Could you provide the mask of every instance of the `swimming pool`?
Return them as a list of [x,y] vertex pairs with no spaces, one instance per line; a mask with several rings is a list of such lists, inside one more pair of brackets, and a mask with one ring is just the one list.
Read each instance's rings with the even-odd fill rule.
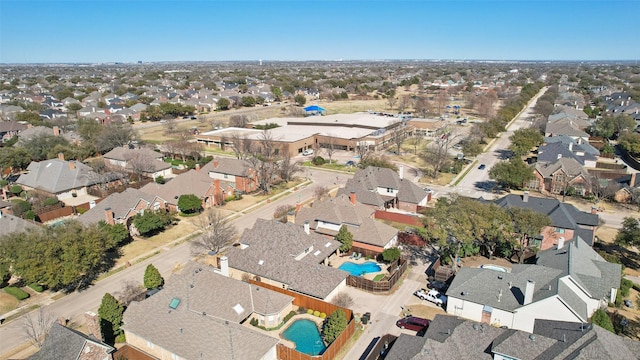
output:
[[370,261],[365,262],[361,264],[358,264],[348,261],[339,266],[339,269],[350,272],[354,276],[359,276],[363,275],[367,273],[380,272],[381,268],[377,263]]
[[296,350],[303,353],[314,356],[317,355],[322,354],[326,348],[324,343],[320,336],[318,328],[315,322],[305,319],[300,319],[293,322],[281,335],[286,339],[292,341],[296,344]]
[[504,272],[508,272],[507,269],[504,268],[496,265],[488,264],[484,264],[486,265],[481,265],[480,268],[493,270],[495,271]]

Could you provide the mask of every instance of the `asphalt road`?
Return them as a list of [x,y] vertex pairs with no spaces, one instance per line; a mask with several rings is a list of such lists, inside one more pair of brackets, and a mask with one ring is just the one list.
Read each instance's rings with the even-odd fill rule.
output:
[[[148,264],[153,263],[166,280],[177,266],[186,262],[193,257],[189,243],[185,242],[172,248],[163,248],[159,254],[132,266],[109,277],[82,291],[72,293],[44,307],[47,312],[58,318],[70,319],[73,323],[84,323],[83,314],[88,311],[96,312],[103,296],[106,292],[114,294],[121,290],[124,283],[130,281],[142,283],[144,272]],[[240,233],[247,228],[251,228],[258,218],[267,219],[272,219],[275,208],[280,205],[291,204],[311,198],[315,187],[320,186],[331,188],[337,186],[343,186],[350,175],[325,171],[313,170],[313,184],[262,206],[232,221]],[[17,319],[0,326],[0,357],[26,342],[21,320]],[[304,171],[302,175],[308,175]]]

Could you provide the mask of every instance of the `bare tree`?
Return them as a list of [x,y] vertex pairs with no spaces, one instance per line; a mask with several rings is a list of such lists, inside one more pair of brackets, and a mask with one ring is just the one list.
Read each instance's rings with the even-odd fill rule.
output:
[[165,133],[168,134],[172,134],[176,132],[177,126],[176,120],[174,118],[170,118],[162,121],[165,121],[164,124]]
[[448,152],[450,148],[457,140],[458,136],[444,133],[436,141],[429,144],[424,152],[420,156],[427,164],[431,166],[431,175],[433,178],[437,178],[439,171],[450,161]]
[[432,112],[431,107],[432,109],[432,105],[427,96],[420,96],[416,98],[415,105],[414,105],[416,112],[422,116],[422,117],[426,117]]
[[231,127],[235,127],[244,128],[248,123],[249,125],[249,119],[246,115],[242,114],[238,114],[236,115],[232,115],[229,119],[229,126]]
[[135,153],[132,158],[128,160],[127,164],[127,168],[136,176],[136,181],[141,181],[143,175],[148,175],[153,173],[155,169],[154,162],[155,160],[142,155],[138,153]]
[[258,180],[259,187],[267,194],[270,192],[271,185],[273,178],[277,171],[276,160],[276,156],[280,149],[276,148],[276,143],[270,130],[263,130],[256,143],[252,143],[249,150],[250,155],[247,159],[256,171]]
[[[392,128],[390,132],[390,139],[392,143],[396,146],[396,154],[400,155],[401,151],[401,147],[406,137],[406,127],[402,121],[396,121],[394,126]],[[390,124],[394,125],[394,123]]]
[[410,107],[412,103],[412,101],[411,96],[407,95],[404,95],[400,97],[398,104],[398,111],[404,111]]
[[407,140],[407,141],[409,145],[413,146],[414,150],[414,154],[418,155],[417,149],[423,144],[424,140],[424,138],[420,135],[415,135],[411,137]]
[[388,96],[387,98],[387,102],[391,110],[392,110],[397,101],[397,98],[394,96]]
[[197,228],[204,232],[192,240],[191,246],[193,254],[199,254],[203,252],[218,252],[221,248],[230,244],[237,238],[237,229],[229,220],[223,217],[222,213],[212,208],[208,208],[194,222]]
[[288,149],[284,149],[282,153],[281,157],[278,163],[278,170],[279,174],[283,181],[288,182],[291,180],[294,174],[301,171],[300,163],[296,161],[292,161],[290,154]]
[[347,293],[343,292],[339,292],[332,300],[332,304],[345,308],[350,308],[353,304],[353,300],[351,296]]
[[328,188],[327,188],[323,186],[316,186],[313,191],[315,199],[319,201],[328,196],[329,192]]
[[336,150],[336,140],[334,136],[330,134],[326,135],[328,136],[326,143],[323,144],[323,148],[329,159],[329,162],[331,165],[332,161],[332,157]]
[[244,137],[238,132],[232,132],[230,139],[232,146],[234,152],[237,159],[243,159],[246,157],[246,153],[249,148],[245,146],[248,144]]
[[117,299],[126,307],[132,302],[143,299],[145,292],[145,288],[138,282],[130,280],[125,280],[120,291],[119,291],[114,294]]
[[361,162],[365,161],[371,156],[372,152],[370,145],[365,141],[359,141],[355,146],[355,150]]
[[442,90],[438,93],[438,94],[436,98],[438,110],[437,111],[438,114],[443,114],[445,106],[448,102],[449,101],[449,97],[446,91]]
[[25,314],[22,318],[22,328],[25,335],[32,344],[38,348],[41,348],[44,342],[46,337],[56,320],[54,315],[44,310],[41,306],[37,311]]

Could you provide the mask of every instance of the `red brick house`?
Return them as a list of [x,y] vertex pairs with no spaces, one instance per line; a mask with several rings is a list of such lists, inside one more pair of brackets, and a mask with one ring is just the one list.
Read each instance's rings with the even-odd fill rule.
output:
[[[259,185],[256,171],[248,161],[232,158],[215,158],[203,167],[201,171],[207,174],[211,179],[219,180],[222,188],[230,187],[234,192],[239,191],[243,193],[250,193],[256,191]],[[229,194],[227,189],[225,197],[234,194]]]
[[573,188],[579,195],[585,195],[589,193],[589,181],[590,177],[587,171],[581,166],[579,162],[571,158],[560,158],[552,163],[537,163],[534,172],[535,179],[529,181],[526,185],[530,190],[534,190],[544,194],[562,194],[566,189]]

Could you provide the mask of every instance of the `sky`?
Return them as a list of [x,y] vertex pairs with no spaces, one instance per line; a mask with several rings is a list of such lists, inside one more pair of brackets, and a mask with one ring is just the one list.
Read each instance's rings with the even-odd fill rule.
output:
[[424,0],[267,0],[255,1],[233,0],[129,0],[70,0],[62,1],[0,0],[0,63],[86,63],[123,62],[271,60],[370,60],[395,59],[488,60],[640,60],[640,30],[636,21],[640,11],[640,0],[554,0],[450,1]]

